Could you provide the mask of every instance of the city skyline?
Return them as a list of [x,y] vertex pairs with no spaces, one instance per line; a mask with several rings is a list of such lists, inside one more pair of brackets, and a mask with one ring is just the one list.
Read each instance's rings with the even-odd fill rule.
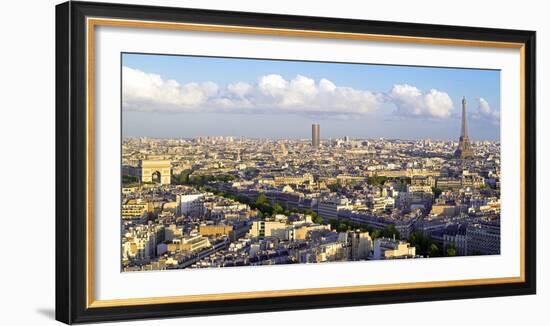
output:
[[470,103],[469,116],[470,140],[500,140],[500,72],[495,70],[420,67],[265,60],[131,54],[123,54],[123,137],[192,138],[200,136],[226,136],[275,139],[308,139],[312,130],[304,126],[320,123],[324,128],[320,139],[332,139],[346,136],[357,139],[374,139],[381,138],[411,140],[420,139],[447,140],[455,141],[460,135],[460,101],[464,95]]
[[500,71],[486,70],[198,57],[123,54],[122,71],[121,244],[121,272],[160,270],[387,260],[500,254],[501,169],[500,148]]

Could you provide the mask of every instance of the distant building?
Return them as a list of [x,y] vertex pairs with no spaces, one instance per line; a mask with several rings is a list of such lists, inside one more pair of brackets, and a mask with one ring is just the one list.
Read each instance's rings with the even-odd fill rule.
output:
[[306,240],[308,236],[311,232],[319,231],[320,232],[326,232],[330,231],[330,225],[309,224],[307,225],[301,225],[296,227],[289,231],[291,231],[288,239],[295,240]]
[[204,225],[204,224],[199,226],[199,232],[202,236],[209,237],[215,237],[222,236],[224,235],[229,236],[233,230],[233,226],[231,225],[218,224]]
[[451,190],[456,189],[460,189],[462,186],[462,180],[457,178],[447,177],[442,177],[437,179],[436,183],[436,187],[442,190],[446,190],[451,189]]
[[211,247],[211,245],[208,239],[209,238],[204,237],[199,234],[195,235],[192,235],[182,238],[180,249],[183,251],[190,251],[192,252],[201,250],[206,248]]
[[251,236],[256,237],[267,237],[271,236],[279,230],[279,232],[286,231],[287,225],[283,223],[276,221],[254,221],[251,228],[249,232],[250,232]]
[[288,151],[283,141],[282,143],[281,141],[280,146],[280,155],[282,156],[286,156],[288,155]]
[[351,259],[356,260],[363,260],[370,256],[373,248],[373,242],[370,236],[369,232],[353,231],[349,233],[349,237],[351,240]]
[[274,186],[291,185],[301,185],[307,183],[312,184],[314,181],[313,175],[309,174],[311,173],[307,173],[301,176],[276,176],[274,179]]
[[460,213],[460,209],[456,205],[436,204],[437,205],[433,205],[431,210],[430,215],[441,216],[445,216],[452,217],[457,215]]
[[204,194],[188,194],[184,195],[176,195],[176,201],[178,204],[179,212],[181,215],[188,216],[199,217],[204,214]]
[[328,198],[323,200],[318,203],[317,211],[319,216],[323,218],[326,221],[333,219],[338,219],[338,211],[351,208],[349,204],[349,200],[345,198]]
[[347,259],[347,249],[342,242],[331,242],[329,243],[323,244],[316,248],[317,254],[315,258],[317,262],[338,261],[342,261]]
[[342,185],[347,185],[359,182],[363,182],[365,181],[365,177],[363,176],[353,176],[344,174],[340,174],[336,176],[336,182]]
[[468,255],[485,255],[500,254],[500,222],[479,222],[481,223],[469,224],[466,229],[467,247]]
[[320,125],[318,124],[312,124],[312,147],[316,148],[320,147]]
[[148,216],[147,205],[146,203],[141,203],[137,204],[123,204],[121,208],[121,213],[123,221],[124,220],[138,220],[142,223],[146,221]]
[[157,246],[157,252],[160,254],[168,253],[185,252],[195,252],[203,250],[212,246],[208,239],[199,234],[192,234],[192,235],[171,239],[173,240],[168,240],[158,245]]
[[443,246],[445,250],[452,248],[456,249],[455,250],[457,256],[463,256],[467,255],[467,239],[466,234],[467,224],[461,224],[447,227],[443,236]]
[[436,185],[436,181],[434,177],[430,175],[426,176],[422,175],[413,175],[411,178],[411,186],[424,186],[435,187]]
[[374,248],[373,257],[375,260],[386,259],[410,258],[414,258],[416,254],[415,247],[411,247],[409,243],[398,240],[391,239],[387,238],[379,238],[374,241]]

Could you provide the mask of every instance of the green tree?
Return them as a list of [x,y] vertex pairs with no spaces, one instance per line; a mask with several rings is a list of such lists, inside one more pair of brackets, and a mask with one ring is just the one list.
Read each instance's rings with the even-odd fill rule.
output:
[[238,195],[237,198],[238,201],[245,204],[251,204],[251,202],[250,198],[247,197],[243,195]]
[[430,249],[433,243],[435,245],[433,241],[429,236],[425,236],[422,232],[418,231],[412,234],[409,238],[409,242],[415,247],[418,254],[425,256],[427,255],[432,256],[430,253]]
[[396,238],[397,238],[401,237],[395,226],[394,224],[386,226],[382,232],[382,236],[388,238],[393,238],[394,234]]
[[324,219],[317,214],[312,214],[312,221],[317,224],[324,224]]
[[368,183],[374,186],[377,186],[382,185],[387,181],[387,177],[385,176],[371,176],[369,177],[368,178]]
[[404,177],[399,179],[398,187],[400,190],[401,191],[406,191],[407,189],[407,184],[408,186],[411,182],[411,178],[407,177]]
[[285,210],[283,208],[280,204],[277,203],[272,206],[273,210],[273,214],[280,214],[284,213]]
[[262,192],[257,198],[254,206],[264,214],[269,216],[273,214],[273,208],[270,204],[269,201],[266,196]]
[[122,181],[123,185],[125,185],[139,183],[139,179],[137,176],[127,175],[123,175],[122,177]]
[[332,230],[337,230],[339,222],[337,221],[339,220],[334,219],[330,219],[329,222],[330,225]]
[[192,172],[192,170],[188,169],[181,171],[174,179],[175,183],[176,184],[181,185],[190,183],[189,182],[189,176]]
[[257,198],[255,203],[258,207],[258,205],[262,205],[269,204],[269,202],[265,194],[261,193]]
[[329,184],[327,187],[333,192],[338,192],[342,190],[343,188],[344,187],[340,184],[338,183],[334,183],[336,184]]
[[440,256],[439,248],[435,243],[431,243],[428,250],[428,255],[431,257],[435,257]]
[[350,229],[348,228],[350,228],[348,224],[344,222],[342,222],[338,224],[338,226],[337,231],[340,232],[344,232],[348,230]]
[[451,247],[447,249],[445,255],[449,257],[457,256],[456,255],[456,249],[453,247]]

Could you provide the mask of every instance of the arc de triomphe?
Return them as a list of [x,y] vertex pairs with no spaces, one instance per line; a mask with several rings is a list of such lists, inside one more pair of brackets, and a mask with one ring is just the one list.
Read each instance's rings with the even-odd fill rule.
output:
[[142,182],[155,182],[163,184],[171,184],[171,162],[168,160],[143,160],[139,162],[140,176]]

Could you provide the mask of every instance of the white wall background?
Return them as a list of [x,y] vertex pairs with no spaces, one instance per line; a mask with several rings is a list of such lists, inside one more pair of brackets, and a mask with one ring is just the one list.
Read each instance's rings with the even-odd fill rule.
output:
[[[2,257],[0,267],[0,322],[5,325],[16,324],[41,325],[54,324],[54,199],[55,195],[54,174],[55,161],[54,84],[55,69],[54,64],[54,5],[60,1],[29,0],[6,2],[0,11],[0,153],[0,204],[2,208],[0,219]],[[274,1],[216,0],[191,1],[161,0],[153,1],[135,0],[136,3],[215,9],[412,22],[537,30],[538,79],[538,167],[550,165],[549,153],[543,150],[545,140],[550,136],[548,129],[543,130],[539,127],[550,123],[550,97],[545,91],[550,86],[549,73],[550,57],[550,21],[543,1],[479,1],[465,0],[452,2],[395,0],[389,1],[364,1],[342,0],[335,2],[283,0]],[[189,322],[211,325],[226,323],[244,325],[278,325],[303,323],[325,325],[341,323],[428,325],[435,324],[456,325],[541,324],[549,319],[546,309],[550,300],[550,287],[547,276],[549,259],[544,255],[550,248],[550,240],[541,236],[548,225],[542,213],[538,215],[538,295],[532,296],[466,300],[270,313],[131,322],[124,325],[174,325]],[[545,209],[541,201],[550,193],[540,186],[550,181],[548,169],[538,168],[538,211]]]

